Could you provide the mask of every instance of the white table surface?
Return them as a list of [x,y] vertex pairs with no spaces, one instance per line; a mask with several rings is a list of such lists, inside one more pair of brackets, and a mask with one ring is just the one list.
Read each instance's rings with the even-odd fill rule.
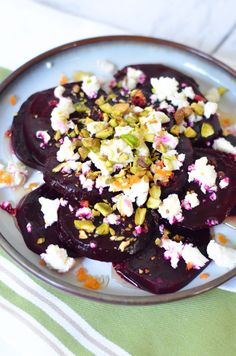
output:
[[[44,51],[64,43],[88,37],[115,34],[138,34],[163,38],[183,43],[195,47],[213,55],[236,68],[236,0],[190,0],[186,1],[180,0],[121,0],[117,1],[103,0],[0,0],[0,65],[13,70],[28,60]],[[54,354],[37,335],[32,333],[28,326],[22,323],[11,308],[4,308],[0,306],[1,324],[7,327],[1,328],[0,339],[1,355],[30,355],[30,348],[21,341],[26,339],[37,345],[37,354],[48,355]],[[236,279],[225,285],[226,289],[236,284]],[[13,346],[11,342],[12,334],[17,335]]]

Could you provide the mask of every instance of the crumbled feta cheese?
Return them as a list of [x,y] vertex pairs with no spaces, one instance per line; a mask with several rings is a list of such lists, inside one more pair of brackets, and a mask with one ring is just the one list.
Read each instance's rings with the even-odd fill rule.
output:
[[91,179],[87,179],[82,173],[79,177],[79,179],[83,189],[86,189],[88,191],[92,191],[94,186],[94,181]]
[[137,147],[136,151],[139,156],[144,157],[148,157],[150,156],[150,152],[148,146],[143,142]]
[[197,269],[199,269],[205,265],[208,261],[208,260],[200,251],[197,247],[194,247],[191,243],[189,244],[184,244],[182,252],[182,257],[184,260],[186,264],[188,264],[192,265],[192,268]]
[[32,224],[31,223],[27,223],[26,228],[27,232],[30,233],[32,232]]
[[118,139],[104,140],[102,141],[100,149],[100,154],[106,156],[107,156],[108,160],[112,162],[118,163],[123,165],[123,167],[127,166],[129,163],[133,161],[133,153],[131,148],[124,140],[120,139],[116,138]]
[[144,177],[137,183],[134,183],[129,189],[125,189],[123,190],[126,197],[127,196],[132,202],[136,202],[137,205],[140,206],[144,204],[146,202],[148,194],[149,188],[149,180]]
[[45,253],[42,253],[40,256],[43,261],[45,261],[46,265],[51,269],[57,270],[59,273],[63,273],[67,272],[73,267],[75,263],[75,259],[71,257],[68,257],[67,251],[63,248],[61,248],[57,245],[50,244],[47,248]]
[[121,216],[125,216],[130,217],[133,213],[134,212],[133,208],[133,204],[131,200],[127,196],[123,194],[119,194],[119,195],[115,197],[114,201],[115,201],[117,205],[117,209],[121,215]]
[[62,98],[64,91],[65,93],[65,88],[62,86],[57,86],[54,90],[54,96],[59,99]]
[[163,77],[158,78],[160,79],[155,78],[151,78],[151,80],[150,81],[153,88],[154,94],[159,101],[162,101],[166,99],[169,100],[175,95],[178,89],[179,84],[176,80],[175,78]]
[[66,136],[64,139],[63,144],[62,144],[57,152],[57,159],[59,162],[70,161],[76,161],[80,157],[78,153],[74,153],[75,147],[74,143]]
[[71,171],[75,171],[79,170],[79,169],[81,166],[81,162],[70,160],[65,162],[64,162],[63,166],[61,170],[62,173],[71,173]]
[[212,88],[208,90],[206,94],[206,96],[205,94],[207,100],[214,103],[218,103],[220,100],[220,96],[219,92],[216,88]]
[[81,207],[83,208],[79,208],[76,212],[75,216],[78,218],[82,218],[91,219],[93,217],[92,212],[92,210],[90,208],[86,207]]
[[186,87],[182,90],[186,96],[187,97],[193,100],[195,96],[195,94],[192,87]]
[[176,150],[170,150],[165,153],[162,154],[162,161],[163,161],[165,166],[164,169],[167,170],[173,171],[178,170],[181,168],[185,159],[185,154],[178,154]]
[[198,183],[200,185],[202,193],[206,193],[206,191],[213,190],[216,188],[215,184],[216,182],[217,174],[213,165],[208,164],[208,160],[207,157],[200,157],[202,158],[196,160],[190,172],[188,172],[189,177],[188,180],[190,182],[194,181]]
[[220,151],[226,153],[234,155],[236,155],[236,147],[232,145],[229,141],[222,137],[219,138],[214,140],[213,146],[212,146],[214,150]]
[[107,126],[107,123],[103,121],[92,121],[86,124],[87,128],[87,130],[91,133],[89,134],[93,135],[102,130]]
[[222,179],[221,179],[219,183],[219,187],[222,189],[226,188],[229,184],[230,179],[228,178],[230,177],[226,177]]
[[121,218],[120,215],[113,213],[111,215],[110,213],[107,217],[106,216],[103,220],[104,223],[108,223],[110,225],[119,225],[121,221],[120,218]]
[[82,174],[86,176],[89,172],[91,169],[91,167],[92,161],[87,161],[83,163],[82,164],[81,168]]
[[37,131],[36,133],[36,137],[42,140],[43,141],[41,145],[39,146],[44,147],[49,143],[49,142],[51,138],[51,137],[48,133],[48,131]]
[[153,148],[160,152],[162,152],[161,145],[165,147],[167,150],[171,150],[175,149],[179,142],[179,139],[166,131],[162,131],[159,136],[158,134],[154,137]]
[[10,187],[13,188],[22,186],[25,182],[27,175],[28,177],[28,172],[26,168],[22,163],[18,162],[9,161],[6,167],[5,168],[3,164],[0,164],[0,188]]
[[[145,125],[146,133],[149,134],[156,134],[160,132],[162,128],[162,123],[160,119],[160,115],[156,111],[152,111],[147,117],[144,116],[140,118],[140,123],[143,125]],[[163,112],[164,116],[168,118],[165,114]]]
[[124,134],[126,134],[130,133],[133,129],[132,127],[128,126],[119,126],[115,127],[115,137],[118,137]]
[[86,76],[83,78],[82,85],[82,89],[89,98],[96,98],[97,96],[97,94],[101,86],[100,87],[100,83],[96,76],[92,75],[94,76]]
[[208,245],[207,247],[207,251],[209,258],[213,260],[217,265],[221,267],[225,267],[231,269],[236,267],[236,249],[218,244],[215,240],[211,240]]
[[176,269],[178,265],[178,263],[181,257],[181,253],[183,248],[183,246],[182,242],[177,242],[169,239],[163,238],[161,240],[161,247],[165,249],[164,255],[165,259],[170,260],[170,261],[172,268]]
[[49,227],[50,226],[54,223],[58,221],[58,211],[60,204],[60,199],[54,199],[54,200],[42,197],[41,196],[38,200],[41,206],[41,211],[42,211],[45,224],[45,228]]
[[204,115],[207,119],[211,117],[210,116],[216,113],[218,107],[217,103],[211,102],[210,101],[208,102],[204,105]]
[[178,109],[189,106],[189,104],[187,100],[187,98],[184,92],[183,91],[181,92],[176,92],[172,98],[170,100],[172,105],[177,106],[178,108]]
[[177,221],[178,222],[179,222],[183,220],[182,211],[179,199],[177,194],[170,194],[168,197],[163,200],[159,207],[158,211],[161,216],[169,221],[170,224],[172,224]]
[[200,205],[200,202],[198,198],[198,194],[194,192],[187,192],[187,193],[184,198],[181,205],[187,210],[190,210]]
[[102,160],[100,155],[97,153],[92,152],[94,151],[90,151],[88,155],[89,160],[90,159],[97,169],[101,171],[102,175],[106,176],[110,175],[110,171],[109,170],[106,166],[106,161]]
[[128,67],[126,76],[124,79],[122,84],[123,88],[130,90],[134,89],[138,83],[142,83],[141,84],[145,81],[145,76],[143,72],[134,68],[130,67]]

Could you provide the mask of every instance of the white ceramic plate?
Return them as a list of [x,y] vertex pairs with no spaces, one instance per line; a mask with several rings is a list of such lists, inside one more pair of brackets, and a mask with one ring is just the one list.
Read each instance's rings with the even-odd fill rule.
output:
[[[4,138],[4,133],[11,125],[13,114],[27,98],[34,92],[57,85],[62,73],[71,78],[74,71],[86,71],[93,72],[99,76],[103,76],[97,65],[97,60],[109,60],[114,63],[120,68],[128,64],[141,63],[161,63],[175,68],[194,78],[199,84],[203,92],[211,87],[224,86],[230,89],[220,104],[220,109],[225,112],[236,114],[236,73],[225,65],[198,51],[175,43],[150,38],[127,36],[112,36],[110,37],[89,39],[65,45],[43,54],[27,63],[7,78],[0,87],[0,160],[6,163],[10,156],[8,140]],[[59,274],[39,265],[39,257],[27,249],[12,217],[3,211],[0,211],[0,221],[1,245],[14,259],[28,270],[50,284],[77,295],[101,301],[124,304],[153,304],[176,300],[195,295],[212,288],[224,282],[236,274],[236,269],[230,271],[226,269],[217,267],[213,262],[203,271],[209,274],[209,278],[205,279],[197,277],[183,289],[175,293],[159,295],[154,295],[135,288],[114,275],[110,263],[104,263],[86,259],[80,259],[77,265],[83,264],[91,274],[107,276],[109,280],[108,286],[98,291],[93,291],[82,288],[75,277],[75,270],[63,275]],[[24,190],[13,191],[9,189],[1,189],[0,194],[0,200],[10,200],[15,205],[22,195],[25,194]],[[233,245],[234,230],[223,224],[216,227],[217,231],[226,235]],[[9,105],[9,97],[14,94],[18,97],[17,106],[13,107]],[[41,180],[40,173],[33,172],[32,181]],[[53,65],[48,69],[48,61]]]

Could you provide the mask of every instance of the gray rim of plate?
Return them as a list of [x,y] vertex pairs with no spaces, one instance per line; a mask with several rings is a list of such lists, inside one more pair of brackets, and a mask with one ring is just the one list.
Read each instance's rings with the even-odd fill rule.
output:
[[[102,294],[98,292],[74,286],[56,277],[50,276],[35,265],[29,261],[14,248],[0,232],[0,245],[5,251],[11,257],[23,268],[45,282],[65,292],[81,297],[100,302],[124,305],[149,305],[165,303],[179,300],[200,294],[210,290],[229,280],[236,275],[236,268],[213,280],[201,286],[173,293],[162,294],[146,296],[132,296],[112,295]],[[50,50],[32,59],[23,65],[7,77],[0,85],[0,95],[14,80],[31,67],[53,55],[58,54],[67,50],[77,47],[85,46],[89,44],[97,44],[105,42],[127,41],[151,43],[179,49],[181,51],[193,54],[194,56],[199,57],[217,66],[229,74],[236,80],[236,71],[226,65],[213,57],[196,49],[174,42],[150,37],[122,35],[110,36],[97,37],[76,41],[66,44],[60,46]]]

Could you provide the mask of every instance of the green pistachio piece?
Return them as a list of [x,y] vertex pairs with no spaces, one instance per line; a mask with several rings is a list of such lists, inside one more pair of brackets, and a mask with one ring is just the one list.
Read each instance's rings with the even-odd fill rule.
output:
[[41,237],[37,239],[37,244],[41,245],[42,244],[45,242],[45,238],[43,237]]
[[52,169],[53,174],[54,173],[58,173],[56,172],[62,171],[60,170],[66,166],[66,162],[62,162],[64,163],[61,163]]
[[105,164],[107,168],[111,168],[113,165],[114,164],[110,161],[108,159],[105,163]]
[[89,138],[90,136],[90,135],[89,131],[83,128],[80,132],[80,135],[84,138]]
[[88,113],[90,112],[90,109],[82,102],[77,102],[79,103],[75,103],[74,106],[75,111],[79,112],[80,113],[85,113],[83,112]]
[[214,129],[212,125],[207,123],[203,123],[201,129],[201,136],[205,138],[206,138],[213,135],[215,133]]
[[109,228],[109,233],[113,236],[115,236],[115,230],[113,228]]
[[83,219],[84,220],[74,220],[74,224],[75,228],[79,230],[83,230],[87,232],[88,233],[92,233],[95,229],[96,228],[91,220],[87,220]]
[[218,92],[220,95],[221,96],[222,96],[227,92],[230,90],[225,87],[221,86],[217,88]]
[[111,119],[109,122],[110,126],[114,128],[117,126],[118,126],[118,124],[116,120],[117,119]]
[[105,217],[112,213],[112,207],[108,204],[103,202],[99,202],[94,205],[94,209],[98,210],[101,214]]
[[57,141],[61,138],[61,134],[60,131],[56,131],[55,135],[54,136],[55,141]]
[[112,105],[108,103],[104,103],[100,105],[99,104],[100,109],[104,112],[108,114],[111,114],[112,110]]
[[101,215],[102,214],[98,211],[94,209],[93,208],[92,213],[93,217],[97,217]]
[[119,137],[124,141],[132,148],[133,148],[133,149],[138,147],[139,143],[139,141],[137,137],[131,134],[124,134]]
[[72,138],[76,137],[76,135],[75,131],[71,131],[68,135],[68,137]]
[[79,130],[77,125],[75,125],[74,130],[74,132],[77,134],[75,135],[79,135]]
[[112,108],[112,115],[117,116],[121,116],[125,114],[129,109],[129,104],[127,103],[119,103],[115,104]]
[[100,105],[104,104],[105,101],[104,96],[101,96],[97,99],[96,99],[95,103],[99,106],[102,106]]
[[160,199],[156,199],[150,196],[149,199],[148,199],[146,204],[148,208],[152,209],[156,209],[160,206],[161,202],[161,200]]
[[144,136],[144,140],[150,143],[153,143],[154,141],[154,139],[155,135],[153,134],[147,134]]
[[188,138],[195,138],[197,136],[197,132],[193,129],[191,127],[187,127],[184,132],[184,135]]
[[118,161],[120,163],[126,162],[129,158],[129,155],[125,153],[121,153],[119,156]]
[[151,197],[155,199],[159,199],[161,194],[161,187],[157,185],[152,185],[150,189],[149,188],[149,193]]
[[178,136],[179,136],[180,132],[180,127],[177,125],[173,125],[170,130],[171,134]]
[[202,116],[204,112],[204,110],[203,106],[200,106],[202,105],[196,103],[192,103],[191,106],[191,107],[196,114],[200,116]]
[[78,150],[78,152],[83,162],[85,159],[86,159],[89,153],[89,149],[85,147],[80,147]]
[[109,128],[106,128],[100,131],[95,134],[96,138],[103,139],[105,139],[112,135],[114,131],[112,127],[107,127]]
[[147,210],[146,208],[137,208],[135,214],[135,224],[139,226],[143,224],[144,223]]
[[99,235],[105,235],[109,234],[109,225],[106,223],[102,223],[101,225],[96,228],[95,233]]

